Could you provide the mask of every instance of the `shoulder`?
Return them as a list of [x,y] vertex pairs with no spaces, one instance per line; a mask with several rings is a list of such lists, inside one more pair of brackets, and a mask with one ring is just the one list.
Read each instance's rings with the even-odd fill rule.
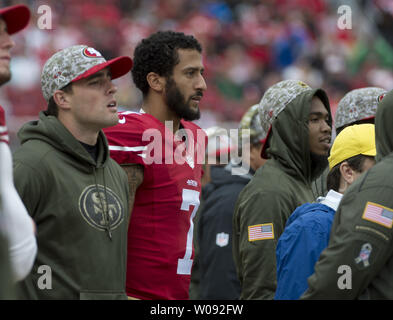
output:
[[[157,125],[152,117],[146,114],[140,113],[138,112],[127,111],[119,113],[119,121],[117,125],[103,129],[103,131],[108,141],[109,147],[111,151],[119,151],[115,148],[140,147],[149,143],[150,141],[149,129],[155,129]],[[130,151],[141,151],[140,149]]]
[[181,120],[181,123],[184,129],[189,130],[193,133],[195,141],[196,140],[199,140],[196,138],[207,138],[207,136],[204,130],[194,123],[189,121]]
[[182,120],[181,119],[181,123],[183,127],[189,129],[194,130],[198,130],[198,129],[203,131],[203,129],[202,129],[196,124],[190,121]]
[[45,168],[45,163],[49,163],[56,153],[58,153],[55,148],[54,148],[49,144],[41,140],[36,140],[30,140],[26,142],[18,148],[16,150],[13,154],[13,159],[14,163],[25,164],[30,167],[35,168]]
[[298,216],[298,218],[294,220],[293,225],[297,228],[307,228],[315,231],[322,230],[326,229],[326,227],[330,227],[334,217],[334,210],[323,204],[315,203],[310,204],[306,204],[301,206],[297,208],[293,214],[294,215]]
[[260,199],[264,201],[273,202],[279,201],[289,202],[293,202],[293,195],[288,188],[284,184],[280,182],[283,179],[281,170],[276,170],[272,166],[271,168],[267,167],[265,169],[265,165],[258,169],[256,173],[242,191],[241,194],[242,199],[247,199],[251,198]]
[[147,114],[138,112],[130,111],[118,112],[119,121],[117,125],[107,128],[103,129],[104,133],[108,136],[112,136],[117,134],[126,132],[130,134],[135,133],[142,134],[145,130],[150,129],[157,128],[157,120],[153,117]]

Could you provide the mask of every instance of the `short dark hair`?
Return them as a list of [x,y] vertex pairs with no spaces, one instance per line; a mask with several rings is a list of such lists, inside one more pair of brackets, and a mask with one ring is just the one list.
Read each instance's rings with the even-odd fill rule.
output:
[[374,159],[374,157],[359,154],[359,155],[354,156],[343,161],[334,166],[329,172],[327,176],[327,186],[328,190],[333,189],[333,190],[338,192],[339,191],[340,179],[341,175],[340,171],[340,167],[341,163],[346,162],[347,162],[349,167],[353,170],[360,173],[363,172],[363,166],[365,159],[370,158],[370,159]]
[[[47,109],[45,113],[49,116],[50,115],[57,117],[58,117],[58,106],[55,101],[53,97],[53,96],[49,99]],[[72,83],[69,83],[64,87],[59,90],[61,90],[67,93],[72,93]]]
[[159,31],[142,40],[136,48],[134,52],[132,74],[133,80],[137,88],[141,90],[144,96],[148,93],[149,85],[146,78],[149,72],[154,72],[161,76],[168,78],[173,74],[173,69],[179,62],[178,49],[185,49],[196,50],[200,53],[202,52],[202,48],[199,42],[191,35],[186,35],[182,32],[166,31]]

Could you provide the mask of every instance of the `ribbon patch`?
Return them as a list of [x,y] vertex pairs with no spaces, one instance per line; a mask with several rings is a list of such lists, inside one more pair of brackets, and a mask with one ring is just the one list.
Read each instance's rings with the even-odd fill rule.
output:
[[355,258],[355,263],[358,264],[362,262],[364,267],[368,267],[370,265],[369,260],[370,255],[372,250],[372,247],[370,243],[367,243],[363,244],[360,251],[359,256]]

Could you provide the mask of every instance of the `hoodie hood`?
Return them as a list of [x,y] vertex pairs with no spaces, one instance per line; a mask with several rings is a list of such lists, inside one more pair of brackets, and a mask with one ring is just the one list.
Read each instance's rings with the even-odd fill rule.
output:
[[393,135],[392,131],[393,115],[393,90],[391,90],[383,97],[378,106],[376,114],[375,123],[375,131],[376,147],[377,151],[376,160],[378,162],[388,155],[393,151]]
[[41,111],[39,115],[39,120],[31,121],[25,124],[18,132],[18,137],[23,144],[31,140],[41,140],[47,143],[56,149],[67,154],[75,160],[75,165],[80,167],[79,169],[83,171],[91,171],[96,168],[105,167],[105,166],[109,160],[109,155],[108,144],[105,136],[102,131],[100,131],[97,142],[98,151],[97,164],[81,144],[55,116],[47,116],[44,111]]
[[309,138],[309,128],[308,123],[312,98],[315,96],[319,97],[329,113],[329,118],[332,120],[328,98],[325,92],[320,89],[312,89],[299,94],[294,100],[289,103],[273,122],[271,128],[268,138],[268,145],[266,151],[269,156],[279,162],[283,170],[289,174],[303,178],[305,183],[309,184],[322,173],[328,164],[327,157],[321,157],[313,156],[310,151]]

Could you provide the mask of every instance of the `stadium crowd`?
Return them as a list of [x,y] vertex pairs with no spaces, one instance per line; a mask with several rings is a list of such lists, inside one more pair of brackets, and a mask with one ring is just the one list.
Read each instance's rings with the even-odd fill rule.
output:
[[[45,62],[52,53],[68,46],[83,43],[98,49],[108,59],[120,55],[132,56],[136,44],[153,31],[169,29],[192,34],[200,41],[204,49],[205,76],[209,90],[205,93],[202,108],[202,117],[198,124],[205,128],[215,125],[233,129],[251,104],[258,103],[264,91],[273,84],[284,79],[301,79],[314,87],[323,87],[329,95],[333,115],[339,100],[350,90],[367,86],[376,86],[388,89],[393,86],[393,53],[391,36],[388,32],[392,9],[392,3],[388,1],[353,1],[349,3],[352,10],[352,30],[341,30],[336,26],[340,15],[337,11],[343,1],[299,0],[198,1],[180,0],[88,0],[83,2],[75,0],[62,1],[13,0],[5,1],[4,6],[23,2],[31,8],[32,16],[29,27],[22,33],[17,34],[12,63],[13,79],[0,95],[0,103],[7,107],[6,112],[9,120],[11,148],[16,144],[16,132],[25,121],[30,120],[45,106],[40,87],[40,73]],[[137,109],[141,103],[141,95],[128,75],[117,82],[119,88],[117,96],[120,104],[126,109]],[[38,29],[39,14],[37,9],[43,5],[49,6],[52,14],[51,30]]]
[[[393,204],[392,191],[393,141],[391,127],[393,96],[393,37],[389,34],[393,5],[388,1],[267,0],[263,1],[128,1],[116,0],[88,1],[72,2],[8,1],[0,10],[0,86],[0,131],[0,246],[0,299],[117,299],[140,300],[234,299],[392,299],[392,249]],[[237,128],[238,144],[224,133],[225,129]],[[49,282],[43,283],[40,268],[50,266]],[[344,27],[340,20],[343,6],[347,4]],[[231,159],[221,162],[223,153]]]

